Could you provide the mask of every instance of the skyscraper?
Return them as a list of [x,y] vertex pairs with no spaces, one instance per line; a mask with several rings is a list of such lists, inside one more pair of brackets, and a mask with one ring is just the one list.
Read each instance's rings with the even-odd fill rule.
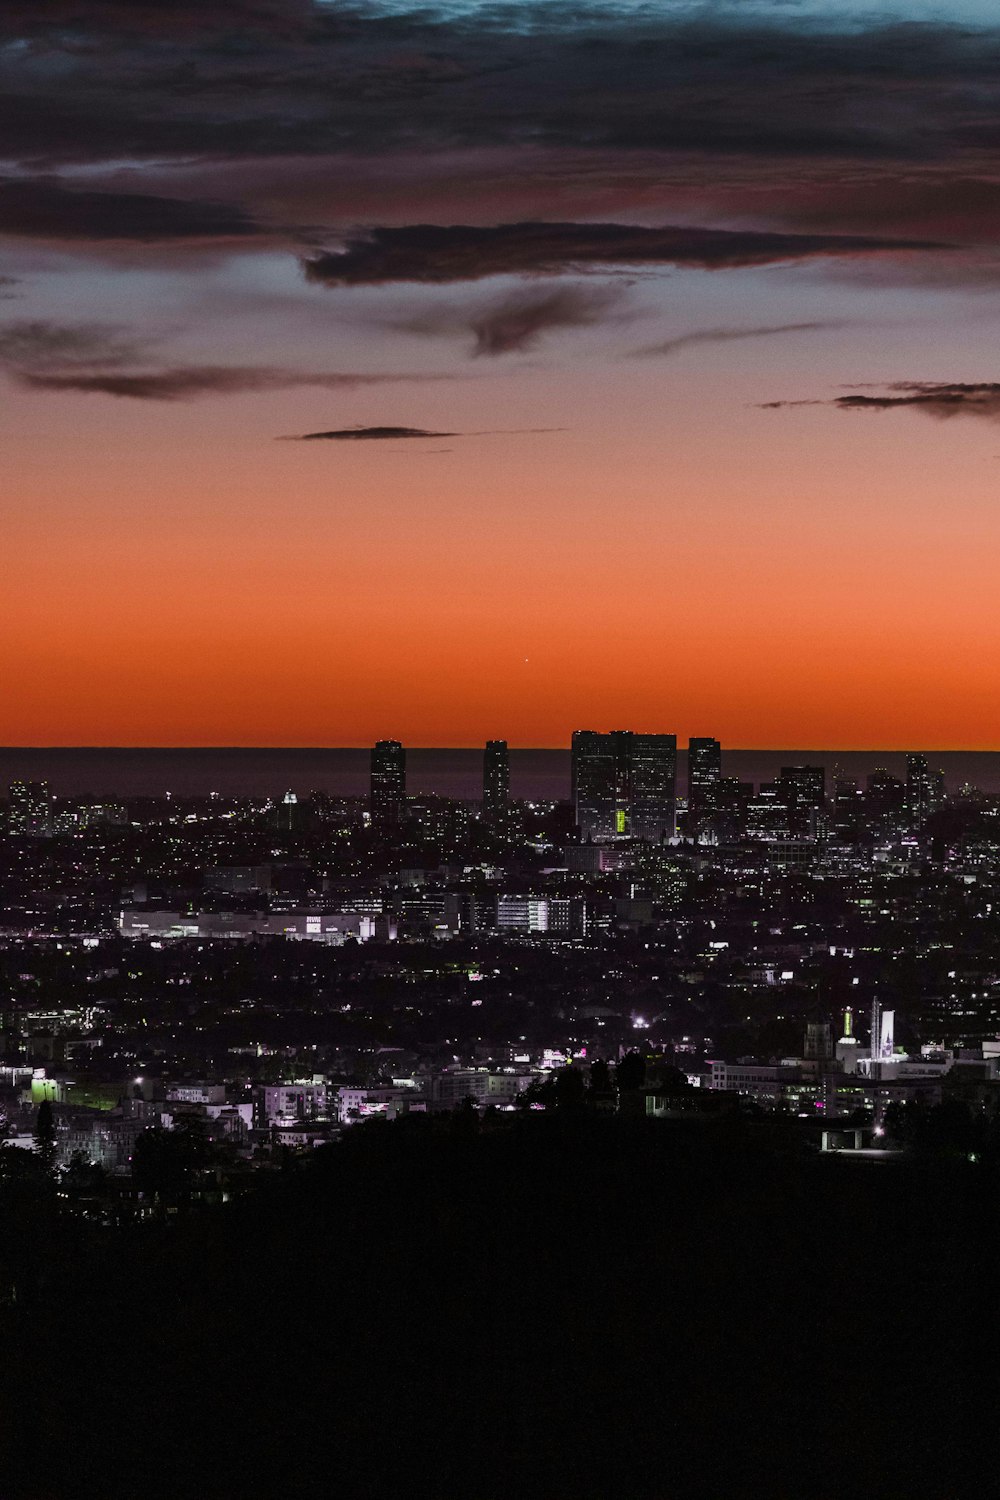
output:
[[586,730],[573,732],[571,748],[572,792],[576,823],[581,840],[602,840],[614,836],[616,821],[615,747],[612,735]]
[[674,735],[636,733],[629,731],[598,732],[582,730],[574,732],[572,740],[572,792],[577,826],[581,839],[599,842],[619,837],[630,837],[653,841],[673,837],[675,831],[676,779],[676,739]]
[[922,821],[939,805],[943,795],[943,774],[931,772],[927,758],[923,753],[907,754],[906,807],[908,813],[915,823]]
[[370,795],[370,809],[373,823],[381,826],[399,822],[406,793],[406,753],[401,743],[394,740],[384,740],[376,743],[371,752]]
[[30,782],[16,781],[9,786],[9,830],[11,834],[33,837],[44,837],[52,831],[51,791],[48,782]]
[[490,740],[485,745],[483,772],[483,819],[494,827],[500,828],[506,825],[509,813],[509,763],[508,746],[506,740]]
[[714,808],[716,792],[721,778],[721,746],[717,739],[709,737],[690,737],[688,748],[688,814],[687,823],[689,835],[696,836],[705,819]]
[[826,777],[825,766],[797,765],[781,767],[779,780],[786,796],[792,804],[802,808],[821,808],[825,806],[826,794]]
[[632,837],[655,843],[674,837],[676,830],[676,735],[637,733],[629,736],[628,813],[628,832]]
[[825,829],[826,785],[825,767],[812,765],[783,766],[775,786],[788,814],[788,832],[792,838],[815,838],[822,835]]

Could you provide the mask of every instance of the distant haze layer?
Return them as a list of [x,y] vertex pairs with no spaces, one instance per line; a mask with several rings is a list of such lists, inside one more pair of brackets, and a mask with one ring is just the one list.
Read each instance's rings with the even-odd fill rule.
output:
[[[300,749],[242,748],[180,749],[93,748],[0,748],[0,793],[14,779],[47,780],[57,795],[161,796],[168,791],[178,796],[271,796],[290,790],[303,797],[313,790],[344,797],[367,795],[369,751],[364,747]],[[905,752],[896,751],[789,749],[724,749],[723,773],[757,784],[772,779],[783,765],[807,763],[825,765],[831,789],[834,776],[862,779],[880,767],[905,778]],[[482,750],[467,748],[413,748],[408,750],[408,791],[475,800],[481,792]],[[570,757],[568,749],[511,749],[512,792],[515,797],[544,800],[570,798]],[[1000,792],[1000,752],[927,751],[932,767],[943,769],[950,792],[968,783],[990,792]],[[686,751],[678,751],[678,793],[686,791]]]

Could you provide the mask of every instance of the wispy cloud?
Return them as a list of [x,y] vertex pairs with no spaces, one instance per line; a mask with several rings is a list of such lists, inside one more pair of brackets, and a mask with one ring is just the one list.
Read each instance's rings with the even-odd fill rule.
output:
[[844,411],[881,412],[904,409],[914,410],[940,420],[963,416],[1000,422],[1000,383],[895,382],[884,386],[879,394],[866,394],[853,389],[847,394],[827,399],[809,399],[774,401],[760,404],[761,409],[772,410],[801,406],[828,406]]
[[138,338],[119,325],[91,322],[63,324],[41,319],[23,319],[0,324],[0,364],[7,368],[21,371],[72,370],[83,368],[114,368],[133,363],[147,356],[152,340]]
[[623,292],[617,287],[581,287],[570,284],[548,289],[516,291],[496,301],[470,320],[470,326],[475,338],[474,354],[492,356],[523,351],[533,347],[547,332],[594,326],[604,321],[612,309],[620,303]]
[[833,322],[814,321],[739,328],[720,328],[696,330],[632,350],[631,355],[638,358],[671,356],[687,348],[700,345],[728,343],[830,329],[843,325]]
[[622,301],[625,291],[617,285],[582,286],[570,283],[551,286],[517,288],[496,298],[471,305],[421,306],[417,311],[388,319],[389,325],[397,331],[432,337],[462,337],[470,340],[470,352],[475,356],[495,356],[531,350],[547,333],[595,326],[609,318]]
[[60,324],[44,320],[23,320],[0,324],[0,367],[13,382],[30,389],[60,393],[94,394],[144,401],[178,401],[210,396],[304,388],[347,391],[368,386],[453,379],[451,375],[401,372],[308,371],[289,368],[200,364],[168,365],[151,357],[158,341],[151,337],[141,338],[118,326],[96,323]]
[[80,371],[59,373],[19,370],[9,372],[19,384],[37,390],[91,394],[146,401],[180,401],[215,395],[229,395],[310,387],[329,390],[354,390],[367,386],[450,378],[415,374],[371,374],[347,372],[303,372],[270,368],[218,366],[181,366],[148,371]]

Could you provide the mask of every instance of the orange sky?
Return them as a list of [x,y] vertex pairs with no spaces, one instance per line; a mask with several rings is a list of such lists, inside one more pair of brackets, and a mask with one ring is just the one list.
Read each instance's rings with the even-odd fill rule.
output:
[[[541,358],[461,383],[333,395],[301,391],[241,396],[195,407],[129,405],[100,397],[16,395],[4,418],[5,584],[0,605],[5,659],[1,738],[5,743],[348,744],[393,734],[412,744],[473,744],[498,734],[517,744],[566,744],[573,727],[623,725],[717,735],[731,745],[991,747],[1000,739],[1000,703],[991,688],[1000,635],[993,582],[998,534],[996,441],[986,424],[932,422],[921,415],[757,410],[754,399],[836,386],[842,367],[858,365],[857,337],[824,334],[768,346],[766,364],[710,348],[657,364],[617,358],[604,337],[569,369]],[[441,431],[549,427],[562,430],[377,444],[293,444],[272,439],[293,430],[388,419]]]
[[[0,25],[27,109],[0,165],[0,742],[8,744],[349,745],[389,735],[416,744],[564,745],[580,725],[716,735],[730,746],[994,748],[1000,743],[1000,616],[995,601],[1000,475],[996,182],[968,122],[992,120],[993,33],[959,55],[922,0],[892,0],[892,15],[928,22],[903,45],[878,31],[879,70],[869,70],[862,12],[848,22],[758,0],[763,43],[743,28],[747,7],[719,8],[705,49],[672,3],[594,11],[592,43],[610,27],[621,46],[579,50],[580,13],[477,31],[476,6],[414,11],[401,49],[397,21],[375,0],[343,34],[321,7],[279,1],[248,11],[237,49],[228,47],[229,8],[167,13],[72,6],[91,47],[72,45],[23,7]],[[734,251],[619,265],[591,256],[585,232],[596,222],[622,239],[651,233],[798,236],[804,248],[749,268]],[[848,390],[892,395],[895,382],[974,383],[975,404],[849,412],[832,405]],[[107,394],[108,380],[217,369],[258,371],[258,391]],[[554,293],[538,329],[491,348],[481,332],[511,301]],[[458,435],[394,441],[276,441],[312,432],[388,424]],[[497,240],[524,220],[557,264],[520,263],[497,275]],[[413,264],[412,243],[464,215],[453,269]],[[355,372],[385,383],[282,387],[290,373]],[[409,269],[386,271],[364,237],[403,246]],[[302,273],[310,256],[333,247],[327,285]],[[351,285],[336,270],[345,244],[367,272]],[[870,236],[858,253],[811,243],[829,236]],[[677,338],[682,346],[652,357],[638,352]],[[652,51],[633,51],[640,18]],[[95,371],[103,394],[78,389]]]

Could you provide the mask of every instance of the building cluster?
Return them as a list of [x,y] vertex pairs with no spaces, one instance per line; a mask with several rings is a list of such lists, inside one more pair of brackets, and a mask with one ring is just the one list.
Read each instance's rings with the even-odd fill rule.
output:
[[[484,747],[482,795],[473,801],[411,793],[403,744],[384,740],[373,747],[367,799],[287,792],[274,797],[58,798],[41,782],[12,785],[0,855],[0,1127],[9,1142],[28,1141],[41,1102],[55,1111],[59,1160],[83,1157],[125,1174],[143,1132],[198,1127],[244,1162],[321,1143],[360,1120],[450,1109],[547,1107],[542,1083],[567,1063],[584,1071],[635,1053],[650,1064],[645,1106],[655,1115],[726,1100],[803,1119],[876,1121],[892,1102],[994,1109],[1000,1029],[1000,799],[965,787],[948,793],[923,754],[908,756],[905,779],[875,770],[862,786],[811,764],[785,766],[762,785],[727,776],[718,740],[692,738],[681,785],[674,735],[580,730],[573,737],[567,799],[548,803],[513,796],[507,743],[494,739]],[[685,1099],[656,1082],[684,1076]]]
[[[929,1110],[949,1099],[971,1105],[976,1112],[993,1115],[1000,1105],[1000,1037],[973,1048],[949,1048],[926,1042],[913,1056],[894,1042],[894,1011],[874,1000],[871,1007],[867,1042],[856,1036],[853,1008],[845,1008],[839,1038],[830,1022],[808,1022],[799,1054],[778,1058],[707,1059],[698,1066],[684,1069],[690,1087],[737,1097],[763,1108],[829,1125],[834,1131],[846,1121],[867,1121],[874,1139],[884,1134],[884,1122],[891,1105],[916,1105]],[[646,1112],[652,1116],[677,1112],[677,1094],[651,1087],[646,1096]]]

